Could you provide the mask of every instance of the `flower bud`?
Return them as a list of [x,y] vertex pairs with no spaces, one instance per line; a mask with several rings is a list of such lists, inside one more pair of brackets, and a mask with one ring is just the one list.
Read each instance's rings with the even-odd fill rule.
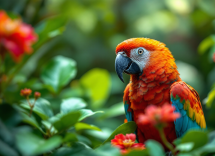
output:
[[34,98],[37,99],[41,96],[41,93],[39,92],[35,92],[34,94]]
[[25,97],[29,97],[27,96],[31,95],[32,91],[31,89],[25,88],[24,90],[23,88],[20,92],[20,95]]

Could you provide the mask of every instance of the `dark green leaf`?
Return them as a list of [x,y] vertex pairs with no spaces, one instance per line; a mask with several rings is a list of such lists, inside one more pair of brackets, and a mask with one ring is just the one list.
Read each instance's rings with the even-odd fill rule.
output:
[[15,152],[15,149],[11,147],[7,144],[4,142],[0,140],[0,155],[4,156],[8,156],[6,155],[11,156],[17,156],[20,154],[18,154],[16,150]]
[[33,153],[36,155],[41,154],[48,152],[49,152],[55,148],[59,146],[60,146],[60,145],[62,141],[61,137],[59,136],[54,136],[52,137],[47,140],[43,140],[43,141],[38,143],[38,146],[34,149]]
[[41,78],[49,90],[55,93],[58,93],[62,87],[63,87],[69,83],[69,81],[75,77],[77,72],[76,67],[76,62],[73,60],[72,59],[61,56],[58,56],[54,58],[49,62],[45,66],[42,71],[42,73]]
[[[50,104],[47,100],[41,98],[37,99],[37,100],[34,105],[33,112],[34,112],[44,120],[46,120],[51,117],[53,116],[53,114]],[[29,110],[30,112],[30,108],[28,103],[25,99],[25,102],[24,100],[20,106],[24,108]],[[34,99],[31,99],[30,102],[32,104],[34,103]]]
[[41,132],[45,134],[45,133],[39,125],[37,121],[33,115],[30,117],[28,117],[30,116],[24,113],[21,113],[21,114],[23,118],[23,122],[27,123],[36,128],[40,130]]
[[192,154],[186,153],[180,153],[176,156],[194,156]]
[[125,123],[119,126],[111,135],[107,140],[105,140],[103,144],[107,143],[105,142],[109,142],[116,136],[114,135],[121,134],[125,134],[123,135],[130,133],[134,133],[137,127],[135,122],[131,121],[126,123]]
[[71,147],[63,147],[59,148],[55,153],[54,152],[52,156],[87,156],[85,155],[90,156],[102,156],[97,154],[96,153],[96,152],[87,146],[81,143],[76,143]]
[[144,144],[146,144],[146,148],[148,149],[150,156],[164,156],[165,155],[164,150],[161,144],[154,140],[149,140]]
[[63,140],[63,142],[73,142],[78,141],[77,135],[74,133],[67,133]]
[[190,142],[194,143],[194,146],[192,150],[196,149],[205,145],[208,141],[208,137],[206,132],[195,130],[191,130],[187,132],[181,139],[181,144],[188,143],[192,143]]
[[51,118],[50,117],[50,121],[53,125],[58,131],[58,132],[62,132],[60,131],[65,130],[72,126],[74,126],[78,121],[81,115],[80,112],[70,112],[72,113],[64,114],[59,114]]
[[68,113],[72,111],[78,110],[82,108],[86,107],[87,104],[86,103],[83,99],[79,98],[71,98],[67,99],[64,99],[61,105],[61,109],[62,113]]
[[214,153],[215,151],[215,131],[214,131],[210,133],[209,136],[209,143],[208,143],[202,147],[201,147],[197,149],[192,152],[194,155],[199,155],[203,153]]
[[49,152],[60,145],[61,143],[61,137],[59,136],[55,136],[47,140],[43,139],[44,138],[39,137],[34,134],[30,132],[20,131],[22,132],[18,132],[16,136],[16,145],[20,151],[21,151],[22,155],[36,155],[44,153]]
[[145,150],[133,150],[124,156],[149,156],[149,154],[148,149],[143,149]]
[[14,136],[12,132],[10,132],[10,131],[2,121],[0,117],[0,140],[1,140],[8,144],[13,144],[14,140]]
[[[7,127],[13,127],[19,123],[21,122],[22,118],[18,112],[20,112],[13,106],[19,107],[16,105],[10,105],[6,103],[1,103],[0,106],[0,117],[4,123]],[[7,110],[7,113],[5,113],[5,110]],[[0,100],[1,102],[1,98]]]
[[87,137],[81,135],[77,135],[78,141],[88,145],[92,145],[91,139],[90,141]]

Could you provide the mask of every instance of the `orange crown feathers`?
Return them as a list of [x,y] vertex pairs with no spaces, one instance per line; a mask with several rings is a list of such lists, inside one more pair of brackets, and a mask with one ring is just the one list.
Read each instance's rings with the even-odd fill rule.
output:
[[130,57],[130,50],[138,47],[143,47],[147,50],[151,51],[160,50],[167,47],[164,46],[166,46],[165,44],[156,40],[147,38],[132,38],[127,40],[126,40],[117,45],[116,49],[116,53],[121,52],[119,51],[123,51],[126,52]]

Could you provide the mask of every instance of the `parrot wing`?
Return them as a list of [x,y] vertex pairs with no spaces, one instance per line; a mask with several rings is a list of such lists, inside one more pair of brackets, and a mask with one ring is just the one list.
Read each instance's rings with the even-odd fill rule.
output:
[[182,81],[178,82],[176,82],[171,85],[170,92],[170,96],[172,105],[175,107],[175,112],[179,112],[181,115],[182,116],[174,121],[176,133],[177,137],[181,137],[188,129],[206,129],[206,124],[204,115],[199,97],[198,93],[195,91],[196,90],[184,82]]
[[129,94],[130,82],[126,87],[124,91],[123,101],[124,105],[125,113],[127,121],[133,121],[132,109],[131,111],[130,107]]

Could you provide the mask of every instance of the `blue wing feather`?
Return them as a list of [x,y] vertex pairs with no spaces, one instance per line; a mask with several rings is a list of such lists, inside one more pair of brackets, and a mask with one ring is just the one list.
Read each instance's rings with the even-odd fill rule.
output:
[[181,117],[177,119],[174,121],[175,125],[175,128],[177,137],[179,137],[183,136],[185,132],[189,129],[201,129],[201,127],[195,122],[197,121],[192,121],[192,120],[187,114],[187,110],[186,112],[183,108],[183,103],[178,99],[174,99],[172,96],[171,98],[172,106],[176,107],[175,108],[175,112],[177,112],[181,114]]
[[[126,100],[124,106],[126,118],[128,122],[130,121],[134,121],[133,120],[132,112],[128,111],[129,107],[129,104],[127,104]],[[138,138],[137,132],[137,128],[134,133],[136,134],[136,138],[138,142],[139,139]]]
[[133,121],[132,112],[130,112],[128,111],[129,107],[129,106],[130,105],[125,102],[124,106],[126,118],[128,121]]

